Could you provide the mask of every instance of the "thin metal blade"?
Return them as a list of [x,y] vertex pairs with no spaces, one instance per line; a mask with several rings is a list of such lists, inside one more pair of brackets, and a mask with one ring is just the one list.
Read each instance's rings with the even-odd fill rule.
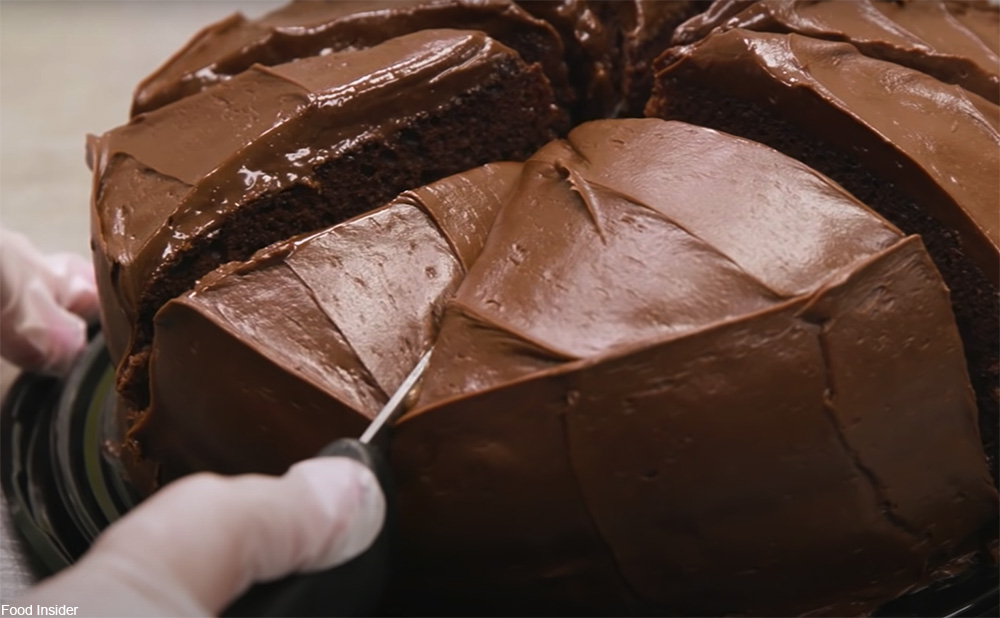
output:
[[410,393],[418,383],[427,367],[431,354],[431,350],[427,350],[420,358],[417,364],[371,423],[359,439],[360,443],[370,444],[380,432],[406,410],[406,401]]

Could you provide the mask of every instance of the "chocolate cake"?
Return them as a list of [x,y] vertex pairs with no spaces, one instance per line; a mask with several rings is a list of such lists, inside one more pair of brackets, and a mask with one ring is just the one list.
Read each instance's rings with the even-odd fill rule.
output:
[[533,17],[509,0],[384,0],[359,2],[309,1],[296,0],[257,19],[249,20],[238,13],[203,29],[191,41],[137,87],[132,108],[133,115],[150,111],[238,75],[255,64],[270,66],[333,52],[371,47],[394,37],[426,29],[445,28],[482,31],[494,39],[518,52],[526,64],[538,63],[544,70],[561,105],[572,106],[576,96],[569,83],[560,38],[549,24]]
[[[950,290],[981,413],[985,443],[996,476],[1000,331],[998,294],[1000,186],[1000,109],[996,104],[964,88],[946,83],[914,67],[868,56],[863,47],[793,33],[758,31],[724,26],[697,43],[671,49],[658,62],[663,66],[646,112],[651,116],[689,121],[768,144],[826,174],[908,233],[920,234]],[[853,17],[857,8],[854,4],[839,11],[840,18]]]
[[[384,610],[391,614],[862,615],[909,590],[968,568],[996,538],[1000,244],[1000,106],[997,8],[981,2],[659,2],[411,0],[400,2],[297,2],[252,21],[238,15],[208,27],[138,87],[130,123],[91,141],[93,243],[105,332],[122,396],[123,460],[143,495],[193,471],[280,473],[335,438],[358,435],[428,348],[433,354],[419,397],[393,429],[389,455],[398,486],[397,582]],[[552,142],[582,119],[636,114],[642,105],[653,118],[588,122]]]
[[[428,347],[433,350],[418,402],[394,429],[390,458],[397,478],[401,533],[400,584],[393,598],[409,611],[482,613],[485,598],[490,612],[685,613],[720,615],[859,614],[975,553],[981,530],[997,515],[997,501],[980,445],[973,398],[947,292],[918,237],[907,237],[820,174],[763,146],[691,125],[648,119],[591,122],[546,146],[524,164],[492,164],[401,195],[387,206],[324,231],[266,248],[247,262],[224,265],[157,314],[151,367],[152,406],[133,436],[165,480],[199,470],[278,473],[338,436],[358,434]],[[824,555],[824,578],[809,570]]]
[[95,261],[111,358],[119,363],[118,386],[136,410],[146,406],[145,369],[153,316],[164,302],[190,288],[197,279],[220,264],[248,257],[257,249],[295,234],[316,230],[381,205],[402,190],[494,160],[525,157],[554,136],[566,118],[554,102],[549,83],[537,65],[526,65],[516,53],[479,32],[426,30],[396,38],[364,50],[317,56],[270,68],[257,65],[235,78],[137,118],[91,143],[95,180],[93,208]]

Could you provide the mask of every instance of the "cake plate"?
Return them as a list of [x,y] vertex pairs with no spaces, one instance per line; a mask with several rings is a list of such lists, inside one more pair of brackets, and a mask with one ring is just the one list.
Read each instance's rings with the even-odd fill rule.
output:
[[[117,454],[122,429],[117,425],[116,402],[113,386],[113,370],[102,334],[94,330],[86,350],[65,380],[24,373],[14,382],[0,409],[0,483],[15,525],[32,553],[50,574],[72,564],[87,550],[98,534],[139,502],[138,494],[128,481]],[[979,566],[966,573],[896,599],[876,611],[875,616],[939,616],[951,618],[1000,615],[1000,571],[994,566]]]

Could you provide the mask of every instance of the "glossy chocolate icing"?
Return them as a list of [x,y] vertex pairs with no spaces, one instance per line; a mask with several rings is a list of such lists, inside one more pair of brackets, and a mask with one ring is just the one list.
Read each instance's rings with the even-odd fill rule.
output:
[[852,45],[791,34],[756,32],[738,29],[715,33],[693,45],[671,48],[661,60],[667,66],[657,74],[658,88],[646,109],[650,115],[660,115],[659,102],[670,96],[668,83],[676,78],[752,102],[851,153],[866,166],[908,194],[937,219],[960,234],[964,251],[995,284],[1000,277],[1000,227],[997,216],[1000,207],[1000,128],[1000,108],[976,94],[942,82],[919,71],[863,55]]
[[562,104],[571,105],[575,97],[569,83],[561,42],[556,32],[544,21],[534,18],[510,0],[417,0],[305,1],[298,0],[257,19],[249,20],[238,13],[205,28],[136,89],[132,114],[147,112],[231,78],[257,64],[269,66],[338,51],[371,47],[394,37],[426,29],[448,28],[481,31],[519,52],[527,63],[540,62]]
[[332,438],[357,432],[429,344],[435,350],[416,406],[394,429],[390,454],[398,483],[403,555],[397,601],[496,599],[500,606],[620,613],[855,614],[867,611],[969,554],[979,531],[997,515],[997,496],[982,458],[971,391],[946,290],[917,237],[906,237],[826,178],[767,147],[691,125],[648,119],[589,122],[521,164],[487,166],[403,195],[387,207],[318,234],[270,247],[245,263],[225,265],[158,313],[152,361],[153,405],[136,436],[168,478],[197,469],[279,472]]
[[[479,32],[426,30],[396,38],[364,50],[317,56],[270,68],[257,65],[226,82],[151,113],[135,117],[128,124],[91,141],[90,151],[95,180],[92,213],[95,260],[110,351],[116,362],[143,341],[136,337],[143,312],[148,312],[156,286],[199,245],[217,236],[222,225],[253,201],[299,188],[321,199],[343,199],[336,195],[325,196],[313,174],[324,164],[369,142],[382,142],[406,130],[409,123],[451,105],[485,83],[510,82],[514,71],[539,72],[525,66],[516,53]],[[554,132],[545,130],[561,115],[550,100],[547,107],[533,108],[540,144]],[[436,161],[421,161],[432,175]],[[536,79],[547,90],[543,76]],[[517,126],[506,130],[516,135]]]
[[674,36],[675,44],[694,43],[713,31],[723,31],[738,28],[762,32],[791,33],[828,40],[849,42],[865,55],[890,61],[922,71],[947,83],[957,84],[995,103],[1000,102],[1000,58],[963,23],[950,14],[942,1],[899,2],[865,0],[850,2],[827,2],[767,0],[751,3],[724,0],[677,29]]
[[[151,404],[131,434],[134,463],[162,463],[161,481],[198,470],[281,473],[293,462],[319,450],[333,436],[356,436],[387,400],[432,341],[444,302],[452,296],[467,269],[475,262],[496,213],[520,173],[520,164],[497,162],[402,194],[387,206],[324,231],[273,245],[245,262],[225,265],[203,279],[189,294],[170,302],[157,314],[151,364]],[[226,367],[224,372],[212,372],[213,385],[202,385],[207,366]],[[248,466],[245,456],[252,453],[255,461]]]

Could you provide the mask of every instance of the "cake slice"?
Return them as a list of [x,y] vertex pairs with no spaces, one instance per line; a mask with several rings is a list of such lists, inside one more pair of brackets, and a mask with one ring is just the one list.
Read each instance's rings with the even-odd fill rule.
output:
[[[967,27],[970,20],[960,21],[948,12],[943,2],[929,1],[899,3],[873,0],[861,0],[854,2],[820,2],[763,0],[752,3],[734,4],[724,1],[716,5],[716,10],[690,20],[677,29],[674,39],[676,44],[691,44],[714,32],[737,28],[761,32],[794,33],[815,38],[852,43],[861,53],[873,58],[886,60],[924,72],[946,83],[957,84],[995,103],[1000,102],[1000,58]],[[733,8],[746,7],[734,14]]]
[[481,31],[518,52],[527,64],[538,63],[550,81],[558,102],[567,107],[573,105],[576,96],[569,83],[561,42],[556,32],[544,21],[534,18],[510,0],[446,0],[306,1],[296,0],[257,19],[248,20],[241,14],[235,14],[205,28],[136,88],[131,115],[148,112],[236,76],[256,64],[271,66],[317,55],[371,47],[394,37],[426,29],[444,28]]
[[912,68],[866,56],[853,45],[797,35],[747,31],[739,28],[715,33],[693,45],[670,49],[646,112],[650,116],[692,122],[768,144],[827,175],[908,233],[920,235],[949,289],[979,405],[984,442],[996,473],[1000,331],[998,291],[1000,264],[1000,174],[1000,107],[961,87],[950,85]]
[[524,159],[558,132],[565,118],[539,65],[527,65],[516,52],[477,31],[423,30],[362,50],[318,56],[270,68],[257,65],[231,80],[135,119],[91,142],[90,157],[94,172],[92,227],[95,264],[108,346],[118,367],[118,387],[136,410],[146,406],[145,371],[154,314],[165,302],[191,288],[197,279],[224,262],[244,259],[268,244],[327,226],[380,206],[402,191],[491,161]]

